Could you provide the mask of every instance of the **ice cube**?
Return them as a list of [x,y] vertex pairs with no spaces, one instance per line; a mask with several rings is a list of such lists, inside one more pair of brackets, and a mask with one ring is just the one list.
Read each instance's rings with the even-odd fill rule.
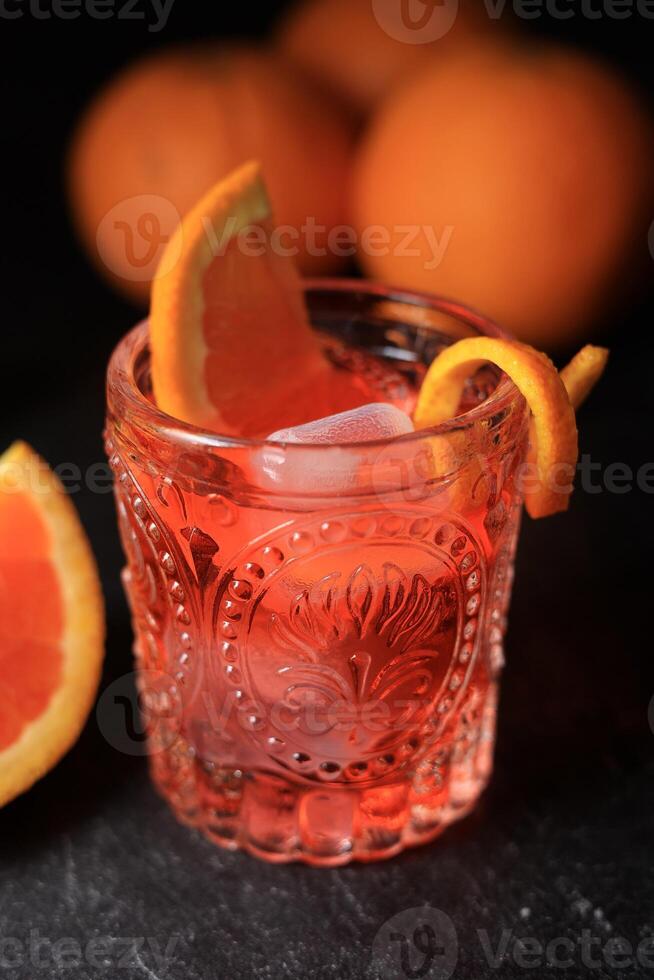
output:
[[387,441],[414,431],[411,419],[397,407],[384,403],[374,403],[290,428],[278,430],[267,437],[269,442],[280,444],[266,446],[260,453],[258,469],[262,472],[262,483],[288,493],[323,495],[353,491],[371,480],[371,468],[380,454],[380,447],[374,443]]
[[294,427],[278,430],[267,437],[268,441],[285,443],[338,444],[385,440],[414,431],[412,422],[408,415],[393,405],[384,403],[373,403]]

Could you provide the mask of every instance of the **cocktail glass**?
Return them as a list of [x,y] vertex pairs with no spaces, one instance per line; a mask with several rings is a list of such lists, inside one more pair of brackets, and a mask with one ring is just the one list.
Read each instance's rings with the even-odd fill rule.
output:
[[[338,445],[284,445],[205,432],[159,412],[151,398],[147,323],[128,333],[112,357],[108,374],[107,448],[114,473],[120,531],[127,558],[124,580],[132,611],[139,685],[149,733],[149,758],[154,781],[178,817],[226,848],[241,848],[272,862],[299,860],[323,867],[384,858],[434,837],[473,807],[491,774],[502,645],[521,507],[518,473],[526,452],[529,415],[524,400],[510,380],[487,368],[470,380],[459,417],[434,428],[383,441]],[[410,410],[427,365],[443,345],[468,334],[503,335],[499,328],[456,303],[349,280],[307,283],[306,298],[313,324],[338,368],[361,376],[378,397]]]

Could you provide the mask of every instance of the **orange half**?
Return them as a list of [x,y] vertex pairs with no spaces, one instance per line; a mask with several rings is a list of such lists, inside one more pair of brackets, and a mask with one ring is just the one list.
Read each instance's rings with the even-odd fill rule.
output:
[[574,410],[562,379],[552,362],[546,355],[525,344],[504,339],[484,337],[470,337],[458,341],[443,350],[432,363],[423,382],[414,414],[414,422],[417,429],[433,426],[456,415],[466,380],[485,363],[493,363],[508,375],[525,398],[532,413],[531,434],[532,452],[536,473],[525,488],[525,505],[531,517],[543,517],[567,509],[578,453],[577,429]]
[[0,806],[17,796],[53,767],[77,739],[90,710],[98,687],[104,648],[104,615],[100,583],[91,550],[74,508],[54,473],[25,443],[17,442],[0,457],[0,694]]
[[276,235],[270,205],[258,163],[248,163],[219,183],[186,215],[163,255],[159,275],[153,280],[150,322],[153,391],[159,407],[172,416],[208,429],[235,435],[260,435],[279,427],[280,418],[287,426],[306,419],[306,394],[315,382],[321,385],[327,366],[305,312],[301,284],[288,249],[288,242]]

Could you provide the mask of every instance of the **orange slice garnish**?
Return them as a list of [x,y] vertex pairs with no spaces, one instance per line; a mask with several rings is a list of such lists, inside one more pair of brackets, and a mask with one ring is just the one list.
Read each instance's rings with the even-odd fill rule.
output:
[[91,550],[74,508],[53,472],[25,443],[17,442],[0,457],[0,620],[4,634],[0,646],[0,806],[22,793],[49,770],[76,741],[91,708],[99,682],[104,646],[104,614],[100,583]]
[[279,418],[288,426],[306,420],[306,394],[322,380],[328,367],[308,322],[299,279],[291,257],[274,244],[274,227],[271,209],[258,164],[248,163],[219,183],[186,215],[162,256],[160,272],[153,282],[150,322],[153,391],[159,407],[173,417],[227,434],[260,435],[279,427]]
[[525,505],[531,517],[543,517],[567,509],[578,454],[577,431],[574,411],[564,383],[554,365],[546,355],[517,341],[485,337],[470,337],[458,341],[443,350],[432,363],[424,379],[414,414],[414,422],[417,429],[430,427],[456,416],[466,380],[485,363],[493,363],[507,374],[525,398],[532,414],[531,439],[536,475],[525,489]]

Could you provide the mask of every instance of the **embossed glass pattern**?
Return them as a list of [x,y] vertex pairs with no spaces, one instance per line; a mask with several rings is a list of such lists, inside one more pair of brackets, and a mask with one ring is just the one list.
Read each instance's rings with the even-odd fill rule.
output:
[[[150,397],[147,325],[140,325],[121,342],[109,367],[107,444],[114,475],[119,524],[127,561],[124,580],[133,616],[136,656],[148,715],[150,762],[154,781],[177,815],[225,847],[245,849],[270,861],[303,860],[317,866],[378,859],[432,838],[472,808],[491,773],[498,679],[521,503],[515,477],[526,448],[528,417],[524,401],[510,381],[485,368],[470,380],[459,417],[437,428],[382,442],[335,446],[278,445],[202,432],[159,413]],[[499,329],[453,303],[351,282],[308,284],[307,299],[314,324],[335,364],[360,376],[372,401],[387,400],[410,412],[425,367],[444,343],[479,332],[500,336]]]

